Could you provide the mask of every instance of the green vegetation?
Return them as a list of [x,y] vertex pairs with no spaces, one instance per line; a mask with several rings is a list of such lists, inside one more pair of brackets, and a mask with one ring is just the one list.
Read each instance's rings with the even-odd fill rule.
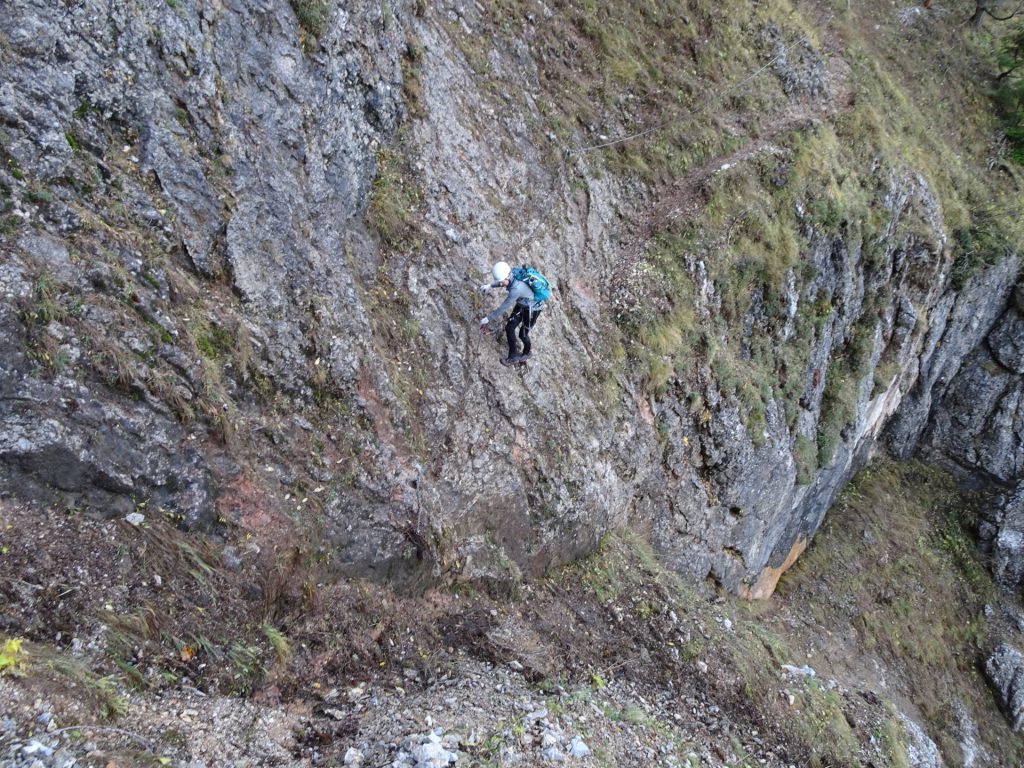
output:
[[[897,248],[928,253],[912,279],[924,283],[950,273],[956,286],[1024,241],[1012,199],[1001,200],[1008,183],[990,172],[984,149],[995,123],[979,92],[987,60],[985,43],[938,19],[924,36],[896,22],[890,5],[880,0],[838,10],[830,33],[842,38],[843,71],[830,73],[827,86],[842,103],[821,121],[812,107],[803,119],[794,118],[795,103],[766,63],[778,50],[771,40],[793,47],[806,39],[810,55],[829,48],[816,34],[817,24],[784,0],[746,7],[677,0],[642,0],[638,3],[560,3],[554,17],[526,28],[534,9],[529,0],[491,0],[485,4],[488,34],[469,35],[454,23],[448,29],[474,72],[495,86],[489,55],[527,34],[546,98],[535,128],[540,146],[551,133],[562,150],[631,135],[635,137],[577,156],[592,174],[609,173],[645,183],[664,204],[648,212],[651,238],[628,276],[631,296],[617,316],[622,345],[655,396],[692,388],[709,366],[722,393],[741,405],[751,440],[763,443],[770,402],[781,403],[791,430],[802,408],[824,389],[821,430],[813,437],[816,465],[830,464],[868,376],[876,322],[892,299],[887,258]],[[815,252],[831,247],[858,267],[872,305],[861,311],[816,285]],[[913,187],[920,178],[936,197],[947,233],[936,232],[929,201],[913,197],[899,212],[891,208],[894,189]],[[811,349],[829,341],[837,358],[821,371],[808,371]],[[794,445],[802,482],[810,481],[809,445]],[[954,243],[955,265],[949,271],[940,239],[945,233]],[[683,210],[691,197],[698,200],[691,215],[670,214],[677,197]],[[713,291],[710,313],[700,312],[706,290],[705,275]],[[796,318],[789,313],[795,295]]]
[[210,360],[216,360],[229,353],[233,350],[235,343],[235,336],[227,327],[211,324],[202,324],[195,330],[195,344],[198,351],[206,358]]
[[77,119],[82,119],[91,114],[97,113],[99,111],[96,106],[86,99],[83,99],[73,112],[73,116]]
[[421,193],[406,159],[395,150],[381,149],[377,155],[377,173],[373,183],[367,214],[367,219],[388,247],[397,250],[403,250],[412,247],[416,232],[414,212],[421,199]]
[[403,82],[403,93],[410,118],[420,118],[425,116],[422,100],[422,86],[420,78],[420,71],[425,53],[424,45],[414,38],[410,38],[407,42],[401,61],[401,66]]
[[843,429],[854,420],[861,381],[867,376],[874,340],[875,318],[869,315],[863,321],[855,325],[846,344],[830,363],[826,375],[820,417],[817,430],[818,466],[823,467],[831,463]]
[[993,96],[1005,124],[1006,135],[1012,147],[1011,156],[1016,163],[1024,166],[1024,24],[1018,23],[1014,29],[1003,37],[999,44],[999,50],[996,64],[998,71]]
[[[807,758],[801,765],[863,767],[860,739],[847,718],[848,705],[836,689],[811,678],[783,683],[780,678],[780,665],[800,663],[795,640],[763,618],[764,604],[724,598],[722,610],[731,622],[711,621],[706,600],[658,561],[648,544],[633,533],[623,532],[605,538],[596,553],[561,570],[554,578],[559,585],[583,585],[625,625],[642,635],[665,632],[659,620],[671,611],[680,617],[690,639],[679,643],[669,642],[668,652],[688,665],[698,661],[718,670],[708,677],[720,702],[733,702],[731,716],[738,719],[753,718],[759,725],[784,734],[796,751]],[[602,708],[609,719],[658,727],[641,708],[628,705]],[[587,677],[591,694],[599,693],[607,683],[606,673],[590,671]],[[779,689],[786,684],[794,697],[792,704],[780,699]],[[656,661],[671,669],[675,663],[664,659]],[[733,748],[738,756],[743,748],[737,743]]]
[[21,303],[21,317],[28,331],[29,355],[39,366],[41,373],[54,374],[64,369],[67,363],[67,358],[58,339],[46,329],[52,323],[65,324],[73,321],[81,312],[82,305],[80,299],[67,287],[45,274],[41,274],[35,281],[33,297]]
[[[956,702],[964,704],[998,764],[1017,764],[1024,751],[1024,739],[1012,734],[987,691],[979,670],[987,645],[984,606],[996,599],[995,587],[978,556],[972,533],[977,523],[973,500],[959,492],[950,476],[915,462],[903,464],[882,459],[860,473],[844,491],[807,552],[780,582],[777,595],[783,600],[791,596],[812,611],[815,626],[853,626],[857,644],[843,652],[857,657],[880,656],[886,664],[903,668],[912,699],[925,717],[928,733],[936,740],[948,764],[963,762],[956,734]],[[878,734],[894,765],[900,765],[902,727],[889,721]]]
[[27,192],[26,197],[30,200],[37,203],[49,203],[53,201],[54,197],[52,192],[46,188],[36,187],[31,189]]
[[996,263],[1014,250],[1015,245],[1011,235],[1001,223],[1001,218],[1007,214],[1006,210],[1001,211],[990,205],[980,206],[974,211],[969,225],[954,232],[956,247],[956,258],[953,265],[952,278],[954,287],[961,288],[971,278],[984,269]]
[[889,761],[891,768],[912,768],[907,755],[906,744],[906,739],[903,729],[895,719],[887,719],[879,730],[877,737],[881,743],[886,757]]
[[292,651],[286,636],[278,629],[269,624],[263,624],[261,629],[274,651],[279,662],[286,665],[292,655]]
[[288,0],[295,14],[299,24],[305,34],[303,41],[304,47],[310,47],[323,33],[329,20],[332,7],[331,0]]
[[4,674],[9,675],[17,675],[22,674],[25,666],[25,660],[24,653],[22,649],[23,640],[18,638],[7,638],[0,647],[0,675]]
[[808,485],[814,480],[814,471],[817,467],[817,450],[815,442],[804,436],[798,435],[794,441],[793,454],[797,469],[796,481],[797,485]]

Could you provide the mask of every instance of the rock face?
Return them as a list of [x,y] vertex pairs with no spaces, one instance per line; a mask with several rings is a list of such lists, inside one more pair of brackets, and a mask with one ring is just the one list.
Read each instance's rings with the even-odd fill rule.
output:
[[979,538],[982,549],[990,558],[991,567],[997,582],[1008,592],[1017,593],[1024,584],[1024,482],[1020,482],[1011,492],[998,495],[986,509],[979,527]]
[[1000,489],[984,509],[979,531],[980,546],[990,557],[990,564],[997,581],[1008,591],[1017,592],[1024,578],[1024,440],[1024,360],[1020,355],[1024,329],[1021,309],[1024,304],[1024,291],[1019,285],[1003,305],[993,301],[993,306],[1002,310],[990,331],[966,357],[956,374],[940,381],[930,420],[920,445],[921,452],[931,460],[943,463],[977,485],[991,484]]
[[[796,265],[783,269],[781,298],[756,287],[727,321],[727,294],[696,247],[680,257],[709,346],[735,341],[735,365],[751,367],[758,350],[798,345],[798,359],[776,364],[771,382],[725,386],[729,376],[709,354],[693,375],[672,372],[656,387],[620,353],[632,331],[620,318],[675,306],[635,247],[635,222],[666,204],[652,188],[556,147],[557,134],[536,130],[545,112],[541,58],[529,37],[495,40],[475,59],[470,44],[490,37],[479,3],[335,3],[323,23],[297,20],[294,3],[150,4],[146,8],[88,0],[55,10],[41,0],[15,0],[5,5],[0,183],[10,215],[2,239],[0,329],[0,480],[6,493],[45,498],[114,516],[149,503],[192,526],[286,512],[313,533],[324,556],[343,571],[514,581],[591,551],[607,531],[630,524],[644,530],[678,571],[754,597],[766,596],[814,534],[836,493],[867,457],[884,427],[897,452],[946,442],[951,431],[976,436],[948,444],[948,456],[1007,482],[1020,473],[1021,308],[1005,309],[1020,261],[1012,255],[954,289],[943,208],[923,175],[878,164],[869,171],[881,226],[877,242],[826,226],[799,204]],[[538,323],[531,367],[511,372],[494,364],[502,343],[477,333],[476,320],[488,307],[473,290],[497,258],[536,263],[554,281],[554,297]],[[773,63],[777,89],[787,110],[811,101],[827,114],[834,97],[824,59],[807,43]],[[729,176],[730,162],[696,173],[705,187]],[[751,140],[736,161],[772,151]]]
[[[239,469],[209,437],[210,414],[225,427],[237,416],[234,400],[251,398],[252,374],[282,390],[309,396],[313,360],[334,382],[353,384],[369,329],[346,261],[369,246],[347,223],[359,213],[375,172],[375,142],[394,129],[403,109],[398,87],[401,39],[381,29],[379,3],[349,4],[324,36],[315,59],[304,54],[294,16],[286,4],[234,4],[216,9],[172,3],[146,10],[88,2],[54,11],[40,2],[10,3],[0,27],[12,55],[4,65],[4,189],[15,201],[15,214],[38,230],[4,237],[3,439],[0,443],[0,468],[7,488],[29,496],[43,494],[108,515],[150,500],[188,524],[209,525],[215,516],[211,476],[230,484]],[[176,279],[191,269],[208,280],[228,277],[245,316],[218,330],[228,313],[187,312],[198,284]],[[213,355],[243,340],[252,354],[252,370],[213,371],[188,338]],[[120,294],[129,304],[129,317],[103,297]],[[212,331],[204,343],[186,327],[196,322]],[[109,221],[111,205],[121,210],[121,221]],[[88,339],[75,334],[79,321],[90,331]],[[310,324],[323,333],[311,341]]]
[[1014,647],[1005,644],[998,647],[986,663],[985,670],[990,682],[996,691],[1014,730],[1019,732],[1024,725],[1024,655]]
[[965,470],[982,473],[1002,484],[1011,486],[1024,475],[1024,423],[1021,418],[1024,408],[1024,360],[1021,356],[1021,345],[1024,341],[1024,323],[1017,300],[1004,309],[983,342],[967,356],[958,372],[941,390],[932,421],[922,447],[934,455],[947,457]]

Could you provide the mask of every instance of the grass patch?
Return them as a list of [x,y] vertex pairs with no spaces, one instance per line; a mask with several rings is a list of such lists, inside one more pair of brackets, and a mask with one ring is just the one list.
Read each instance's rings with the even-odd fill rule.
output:
[[1014,251],[1014,241],[1003,220],[1007,212],[998,210],[992,206],[982,206],[973,211],[969,225],[954,231],[955,257],[952,270],[952,286],[959,290],[972,278],[984,269],[997,263]]
[[425,54],[425,50],[421,42],[413,37],[407,41],[401,62],[401,67],[403,83],[403,92],[410,117],[421,118],[425,116],[424,106],[422,96],[422,85],[420,72]]
[[829,466],[834,458],[843,431],[855,421],[861,383],[869,371],[869,363],[874,344],[875,318],[869,313],[852,328],[848,341],[828,365],[817,431],[817,467]]
[[632,531],[620,531],[604,538],[596,551],[587,557],[565,567],[558,572],[555,579],[582,583],[602,602],[610,602],[628,595],[655,580],[666,579],[672,582],[679,594],[687,597],[692,596],[692,591],[682,585],[674,574],[666,572],[658,562],[648,543]]
[[390,149],[381,149],[377,155],[377,173],[373,183],[367,213],[367,221],[377,232],[388,248],[401,249],[412,247],[416,232],[414,213],[423,197],[411,168],[405,158],[397,151]]
[[817,463],[818,453],[816,443],[812,440],[799,434],[794,441],[793,450],[793,455],[797,470],[795,482],[799,485],[808,485],[813,482]]
[[262,624],[261,630],[273,649],[279,662],[285,665],[292,656],[292,650],[286,636],[280,630],[269,624]]

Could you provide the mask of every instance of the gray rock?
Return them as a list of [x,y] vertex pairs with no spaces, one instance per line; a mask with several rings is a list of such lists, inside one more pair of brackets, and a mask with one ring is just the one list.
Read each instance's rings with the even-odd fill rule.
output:
[[1011,306],[988,335],[988,343],[994,356],[1000,364],[1017,374],[1024,374],[1024,318],[1018,310]]
[[[284,0],[217,5],[100,3],[94,0],[63,5],[59,14],[45,0],[9,0],[0,21],[5,47],[0,113],[6,150],[32,182],[76,178],[87,168],[102,197],[113,193],[152,254],[91,230],[80,254],[68,236],[81,199],[39,203],[12,185],[12,209],[32,222],[0,265],[0,488],[24,498],[47,499],[123,517],[144,497],[194,526],[212,525],[218,493],[266,446],[219,446],[209,433],[219,421],[181,415],[197,405],[210,376],[224,379],[229,414],[265,440],[260,423],[277,421],[251,383],[266,384],[286,410],[313,412],[325,398],[345,409],[338,438],[322,441],[347,466],[345,486],[323,503],[323,536],[340,572],[400,580],[420,571],[439,575],[442,561],[464,564],[463,577],[497,586],[512,585],[593,550],[604,534],[631,523],[649,532],[664,560],[692,579],[764,597],[818,528],[836,493],[866,460],[883,428],[897,454],[909,455],[922,446],[1010,484],[1022,468],[1019,311],[1005,308],[1019,265],[1009,257],[955,292],[940,204],[916,173],[878,167],[886,217],[878,266],[872,268],[857,241],[816,230],[811,220],[800,256],[806,285],[787,273],[783,320],[771,345],[792,339],[810,307],[830,306],[808,338],[805,370],[786,370],[788,404],[777,390],[764,393],[763,415],[750,410],[709,368],[652,396],[641,376],[607,359],[619,311],[652,320],[672,309],[641,262],[629,280],[652,290],[630,293],[620,283],[623,247],[634,213],[646,213],[651,193],[629,179],[575,165],[571,182],[548,161],[549,146],[534,146],[535,113],[502,100],[500,120],[443,25],[419,22],[403,3],[386,24],[377,0],[355,0],[336,10],[311,51]],[[531,370],[513,377],[494,363],[498,349],[474,333],[480,295],[436,286],[478,285],[496,254],[535,262],[554,279],[555,296],[536,331]],[[71,363],[66,375],[42,376],[29,353],[34,330],[19,312],[43,269],[82,301],[82,323],[115,342],[124,371],[94,360],[67,323],[44,329]],[[870,347],[833,455],[805,468],[798,486],[794,448],[815,438],[826,398],[826,374],[858,331]],[[394,183],[393,156],[410,154],[399,187],[415,191],[414,218],[425,224],[407,253],[383,247],[364,222],[375,180]],[[773,70],[792,99],[826,102],[832,97],[827,62],[808,40],[784,45],[781,32],[766,30]],[[186,341],[181,282],[253,348],[244,369],[200,358]],[[307,485],[307,416],[269,425],[278,471],[252,492],[269,499]],[[488,58],[504,90],[538,93],[541,75],[523,42],[491,41]],[[695,286],[694,312],[708,328],[720,325],[723,298],[696,255],[681,259]],[[734,318],[747,357],[769,322],[766,291],[756,289],[744,317]],[[403,83],[410,39],[423,47],[417,77],[424,119],[407,120]],[[874,393],[873,374],[883,353],[898,365],[882,393]],[[451,11],[464,25],[474,21],[472,3]],[[169,267],[187,259],[195,271],[173,279]],[[868,313],[870,297],[885,296],[890,307]]]
[[591,750],[580,736],[574,736],[569,745],[569,754],[573,757],[580,758],[589,756],[591,754]]
[[979,525],[979,544],[983,552],[989,555],[991,568],[998,584],[1006,591],[1016,593],[1024,583],[1024,479],[1011,492],[1000,494],[983,509],[982,519]]
[[231,571],[236,572],[241,569],[241,560],[239,552],[237,548],[233,546],[225,546],[221,551],[221,561],[225,568]]
[[457,753],[448,751],[440,743],[429,741],[416,747],[412,751],[412,755],[416,763],[416,768],[442,768],[456,762],[458,758]]
[[551,763],[560,763],[566,761],[566,755],[556,746],[550,746],[542,751],[544,760]]
[[908,764],[920,768],[946,768],[941,753],[934,742],[916,722],[907,717],[901,711],[900,721],[908,738],[908,742],[906,746],[906,753]]
[[1019,732],[1024,726],[1024,654],[1011,645],[1003,644],[998,647],[987,661],[985,667],[986,674],[997,695],[1000,704],[1014,731]]

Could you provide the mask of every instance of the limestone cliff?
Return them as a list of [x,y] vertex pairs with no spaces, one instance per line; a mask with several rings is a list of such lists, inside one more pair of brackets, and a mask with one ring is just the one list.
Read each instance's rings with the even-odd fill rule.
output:
[[[0,320],[0,474],[5,492],[117,516],[141,507],[205,528],[284,517],[325,558],[345,572],[512,581],[588,552],[610,530],[629,526],[645,532],[668,563],[694,580],[711,578],[733,591],[764,597],[817,530],[830,503],[885,430],[899,452],[937,443],[950,421],[995,418],[1014,427],[947,451],[968,466],[988,452],[1000,458],[988,471],[1007,482],[1021,470],[1020,396],[988,379],[1019,363],[1020,316],[1005,308],[1021,266],[1010,235],[970,250],[966,237],[991,230],[979,201],[1019,193],[1019,174],[936,142],[890,73],[879,72],[809,5],[797,16],[770,4],[739,21],[719,19],[700,3],[646,4],[624,23],[617,3],[599,12],[569,3],[173,2],[144,4],[11,0],[0,22],[0,187],[4,194]],[[500,341],[479,334],[475,319],[492,306],[474,290],[498,258],[538,266],[556,286],[535,333],[536,353],[525,371],[499,367]],[[623,70],[618,45],[648,50],[647,70]],[[948,406],[959,398],[979,406],[959,416]]]

